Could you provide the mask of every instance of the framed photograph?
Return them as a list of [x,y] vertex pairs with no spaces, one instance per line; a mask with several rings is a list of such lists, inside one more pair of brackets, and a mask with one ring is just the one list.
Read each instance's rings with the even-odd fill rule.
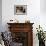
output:
[[27,13],[27,5],[14,5],[14,15],[26,15]]

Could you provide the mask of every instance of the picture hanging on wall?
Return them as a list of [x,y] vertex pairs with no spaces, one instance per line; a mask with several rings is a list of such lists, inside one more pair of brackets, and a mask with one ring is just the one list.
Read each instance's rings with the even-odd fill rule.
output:
[[27,5],[14,5],[14,15],[26,15],[27,13]]

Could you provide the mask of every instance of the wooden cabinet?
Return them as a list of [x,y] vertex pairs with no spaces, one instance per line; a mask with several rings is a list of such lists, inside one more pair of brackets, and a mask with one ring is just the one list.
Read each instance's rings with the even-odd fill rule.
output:
[[23,45],[21,46],[33,46],[33,30],[31,29],[33,29],[32,25],[34,24],[32,23],[6,23],[9,25],[8,29],[9,27],[9,31],[11,31],[13,39],[15,40],[12,40],[19,43],[23,43]]

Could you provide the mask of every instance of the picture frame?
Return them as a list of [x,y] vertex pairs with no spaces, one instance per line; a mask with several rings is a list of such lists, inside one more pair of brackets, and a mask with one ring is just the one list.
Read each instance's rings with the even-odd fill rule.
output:
[[27,5],[14,5],[14,15],[27,15]]

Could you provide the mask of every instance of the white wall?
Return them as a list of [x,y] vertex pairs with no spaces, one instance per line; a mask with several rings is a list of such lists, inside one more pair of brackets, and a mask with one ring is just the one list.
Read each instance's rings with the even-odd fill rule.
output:
[[[34,46],[38,46],[38,40],[36,36],[36,26],[37,28],[40,23],[41,25],[45,30],[46,28],[45,29],[46,25],[46,21],[45,23],[46,17],[46,15],[42,14],[41,13],[41,8],[43,7],[42,5],[43,4],[40,5],[41,2],[39,1],[41,0],[2,0],[2,19],[3,31],[7,31],[8,25],[7,27],[7,22],[12,19],[16,20],[15,19],[19,20],[19,22],[24,22],[26,20],[30,20],[31,23],[34,23],[33,28],[33,37],[34,35],[33,40],[33,44]],[[27,15],[14,15],[14,5],[18,5],[16,4],[27,5]],[[42,6],[42,7],[39,7],[41,6]],[[36,41],[36,39],[37,39],[37,40]]]
[[[25,18],[29,19],[30,21],[35,23],[39,23],[39,21],[40,17],[39,19],[40,11],[40,0],[39,1],[37,0],[33,1],[35,0],[19,0],[21,1],[15,0],[3,0],[2,3],[2,22],[4,27],[8,21],[11,19],[16,19],[20,21],[21,22],[22,22],[26,20]],[[15,5],[18,4],[27,5],[27,15],[18,15],[20,16],[14,15],[14,5]],[[7,29],[5,27],[3,28]],[[37,22],[37,20],[38,20],[38,21]]]
[[43,28],[44,31],[46,31],[46,20],[45,22],[46,18],[46,0],[40,0],[40,23]]
[[45,15],[46,11],[46,0],[40,0],[40,5],[41,13],[44,13]]

